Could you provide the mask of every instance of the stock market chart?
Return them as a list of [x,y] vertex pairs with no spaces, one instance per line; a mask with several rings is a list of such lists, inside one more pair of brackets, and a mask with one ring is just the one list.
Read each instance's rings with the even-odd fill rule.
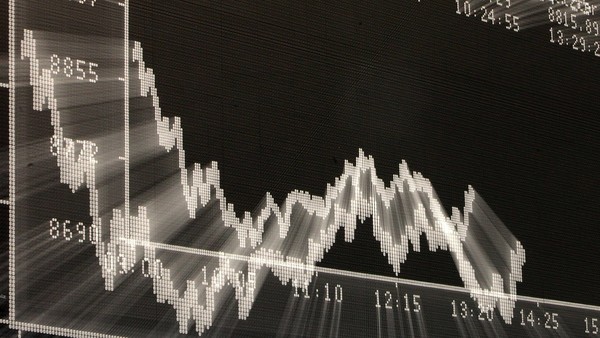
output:
[[600,0],[405,0],[381,3],[290,1],[3,0],[1,7],[0,126],[0,337],[600,337],[600,239],[599,210],[600,119],[597,112],[600,65]]

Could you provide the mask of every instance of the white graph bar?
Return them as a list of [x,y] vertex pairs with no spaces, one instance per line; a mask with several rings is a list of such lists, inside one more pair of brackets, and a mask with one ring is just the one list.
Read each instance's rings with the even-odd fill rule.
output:
[[8,294],[9,306],[9,319],[14,325],[15,317],[15,224],[15,162],[16,160],[15,153],[15,63],[16,45],[15,28],[15,4],[16,0],[9,0],[9,87],[9,161],[9,234],[9,290]]
[[129,120],[129,48],[129,0],[124,0],[123,4],[124,10],[124,78],[124,148],[124,184],[125,188],[124,197],[124,213],[126,222],[129,222],[130,206],[130,146],[129,131],[130,133]]

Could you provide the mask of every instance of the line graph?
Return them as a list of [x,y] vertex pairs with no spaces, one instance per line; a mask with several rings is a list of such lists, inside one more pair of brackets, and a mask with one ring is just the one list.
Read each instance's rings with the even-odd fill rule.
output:
[[[233,290],[238,319],[245,320],[254,315],[253,308],[265,280],[271,275],[277,277],[281,287],[291,286],[296,298],[318,297],[317,276],[333,276],[437,290],[469,295],[475,306],[453,300],[451,317],[525,326],[542,326],[565,334],[565,324],[555,311],[535,315],[516,302],[536,303],[536,308],[554,307],[564,311],[599,311],[598,307],[517,295],[518,283],[522,281],[526,250],[471,185],[464,194],[464,209],[453,207],[451,216],[447,215],[430,181],[417,171],[410,171],[406,162],[402,161],[391,181],[385,182],[378,176],[374,158],[359,149],[355,162],[345,161],[342,174],[326,187],[323,197],[299,190],[292,191],[278,204],[268,191],[253,212],[244,211],[241,217],[232,203],[228,204],[217,161],[206,165],[188,164],[183,140],[184,130],[181,118],[163,116],[154,71],[147,66],[141,42],[129,42],[129,1],[117,4],[124,9],[124,37],[122,41],[123,57],[112,61],[123,64],[124,72],[118,79],[123,97],[123,133],[114,135],[123,140],[122,152],[117,158],[125,164],[122,179],[124,190],[122,201],[109,206],[103,197],[115,190],[103,184],[102,171],[106,169],[106,147],[96,140],[73,134],[69,115],[73,109],[61,94],[64,76],[91,84],[103,81],[103,75],[94,60],[67,56],[50,50],[44,40],[48,33],[25,29],[12,35],[23,35],[11,53],[21,59],[20,67],[26,65],[34,111],[51,115],[52,135],[49,148],[58,170],[60,182],[89,203],[87,214],[90,223],[70,221],[59,216],[48,219],[50,238],[92,243],[106,292],[115,292],[135,274],[150,279],[156,302],[168,304],[174,312],[179,334],[210,334],[226,302],[232,303],[226,290]],[[152,120],[143,122],[150,125],[159,148],[177,164],[173,188],[177,191],[191,220],[212,209],[223,228],[233,229],[235,234],[221,252],[154,241],[152,234],[160,222],[150,216],[153,201],[132,200],[130,191],[131,151],[139,143],[132,142],[130,122],[137,111],[131,109],[131,97],[151,100]],[[355,272],[318,266],[336,242],[336,235],[343,229],[345,242],[353,242],[357,227],[367,220],[373,221],[373,236],[379,244],[381,252],[397,277]],[[465,288],[402,279],[401,269],[411,249],[417,252],[421,249],[421,233],[426,239],[429,251],[449,251]],[[420,314],[424,306],[420,294],[399,293],[398,299],[388,291],[375,290],[376,308],[393,309],[392,303],[411,314]],[[211,263],[185,277],[177,271],[178,265],[168,261],[164,252],[213,258]],[[30,326],[16,317],[13,304],[7,324],[17,330],[75,335],[88,333],[38,324]],[[341,303],[344,296],[341,285],[328,282],[320,290],[326,290],[326,300],[336,304]],[[14,208],[14,197],[5,203]],[[300,226],[305,235],[297,235]],[[14,304],[14,295],[8,299]]]
[[[469,229],[469,215],[476,215],[472,203],[479,200],[472,188],[465,196],[466,203],[464,217],[456,208],[452,220],[445,216],[429,182],[419,174],[411,175],[405,162],[400,167],[400,174],[394,181],[391,190],[384,187],[384,183],[377,178],[373,160],[360,153],[356,168],[347,163],[345,172],[337,181],[336,187],[329,186],[326,198],[314,197],[301,192],[292,192],[284,204],[292,206],[299,204],[309,213],[317,216],[324,225],[319,231],[320,240],[309,238],[306,259],[298,257],[284,257],[279,250],[259,248],[249,260],[249,282],[262,265],[267,265],[286,285],[290,280],[295,288],[307,288],[312,278],[313,266],[334,243],[335,234],[341,226],[347,228],[346,241],[351,241],[356,218],[374,217],[375,238],[382,243],[382,250],[398,274],[408,252],[408,240],[417,244],[420,233],[425,233],[430,243],[430,249],[447,248],[452,252],[465,285],[482,308],[494,308],[500,303],[500,312],[507,322],[511,322],[516,292],[516,282],[521,280],[521,267],[525,260],[524,250],[519,242],[508,243],[508,275],[492,274],[489,286],[483,288],[476,278],[473,266],[460,243],[464,243]],[[204,170],[196,164],[191,187],[187,182],[188,173],[185,166],[181,124],[176,117],[172,125],[161,116],[152,71],[145,68],[141,46],[137,44],[133,51],[134,61],[138,62],[142,94],[149,91],[153,98],[158,133],[161,144],[167,151],[178,144],[183,191],[192,217],[201,202],[204,206],[211,201],[210,190],[214,189],[227,226],[236,228],[241,247],[245,247],[248,238],[253,248],[262,242],[264,222],[273,214],[278,221],[280,238],[283,242],[290,226],[290,212],[277,206],[267,193],[265,207],[253,217],[256,221],[250,224],[250,213],[242,220],[235,219],[232,205],[228,205],[219,184],[219,173],[217,167]],[[38,111],[47,103],[53,114],[54,136],[52,150],[61,169],[61,180],[74,191],[85,185],[90,191],[90,215],[96,224],[101,224],[98,215],[95,164],[96,145],[89,141],[69,139],[63,136],[57,102],[53,96],[54,88],[50,69],[40,69],[32,31],[26,31],[21,46],[23,52],[22,57],[30,59],[31,79]],[[114,210],[110,230],[111,242],[98,244],[97,251],[103,270],[107,290],[114,290],[113,279],[119,268],[127,273],[139,259],[135,255],[135,244],[128,244],[128,241],[148,242],[149,228],[144,206],[139,206],[138,217],[130,217],[126,211],[122,217],[119,210]],[[208,313],[201,312],[205,308],[194,301],[197,296],[189,285],[184,298],[170,298],[173,289],[167,284],[155,283],[158,300],[166,300],[182,311],[195,313],[194,320],[201,323],[202,328],[209,329],[214,306],[209,303],[205,306]],[[237,297],[245,305],[240,306],[240,320],[248,316],[252,300],[244,298],[254,294],[254,286],[250,283],[247,290],[241,285],[235,285]],[[401,210],[413,210],[413,216],[399,214],[406,220],[396,231],[403,242],[394,244],[391,233],[396,225],[389,210],[394,203]],[[422,203],[410,202],[411,193],[423,196],[432,209],[426,211]],[[234,272],[230,271],[227,263],[221,262],[219,269],[226,272],[226,279],[236,281]],[[155,262],[154,254],[146,247],[146,259]],[[224,286],[225,278],[220,280],[214,287],[217,293]],[[164,279],[170,283],[170,269],[164,269]],[[396,193],[409,202],[398,205]],[[344,200],[347,191],[354,191],[354,197]],[[82,147],[79,153],[75,153],[75,142]],[[495,231],[507,232],[498,224]],[[485,204],[480,204],[485,214],[488,208]],[[428,220],[426,213],[431,213],[434,217]],[[345,210],[343,204],[351,207]],[[101,232],[95,237],[102,238]],[[126,202],[125,211],[130,206]]]

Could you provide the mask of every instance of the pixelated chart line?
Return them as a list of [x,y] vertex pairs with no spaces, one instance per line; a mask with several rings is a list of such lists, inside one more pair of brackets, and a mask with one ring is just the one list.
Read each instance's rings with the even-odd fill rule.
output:
[[[334,233],[342,226],[348,230],[356,228],[356,218],[374,217],[374,237],[381,242],[381,247],[397,273],[405,257],[402,253],[408,246],[409,237],[403,236],[405,243],[394,245],[391,234],[381,224],[392,224],[393,215],[386,211],[397,202],[396,191],[406,196],[402,208],[412,209],[406,214],[409,236],[431,231],[428,236],[431,248],[442,248],[445,243],[461,262],[457,267],[461,276],[480,306],[492,308],[500,301],[500,312],[507,323],[511,322],[516,290],[516,282],[521,280],[521,267],[524,262],[524,251],[518,240],[508,244],[511,270],[508,276],[495,275],[493,286],[483,289],[476,279],[473,265],[464,259],[462,243],[468,232],[468,216],[476,197],[471,187],[465,194],[465,218],[457,208],[453,208],[452,218],[445,215],[429,181],[417,173],[411,174],[405,162],[400,165],[393,187],[387,188],[377,176],[374,160],[360,152],[355,166],[347,162],[344,172],[327,191],[327,199],[296,191],[288,195],[289,205],[300,203],[308,211],[325,219],[331,214],[332,223],[319,223],[322,242],[308,239],[308,261],[316,263],[335,242]],[[237,219],[232,203],[227,204],[220,183],[217,163],[204,169],[196,163],[192,172],[192,186],[188,185],[188,171],[185,167],[183,132],[179,117],[174,117],[173,123],[162,115],[152,68],[146,68],[140,43],[135,43],[132,60],[138,64],[136,81],[140,81],[140,95],[152,97],[159,144],[169,151],[175,147],[179,152],[182,191],[192,218],[195,210],[209,202],[212,187],[216,190],[221,210],[226,212],[224,223],[237,229],[241,248],[249,241],[253,249],[262,242],[263,224],[273,213],[281,223],[278,238],[283,241],[291,224],[290,213],[268,198],[254,227],[250,212],[245,212],[243,220]],[[53,90],[54,86],[51,71],[40,67],[33,31],[25,30],[22,45],[22,58],[29,58],[32,83],[34,87],[34,109],[41,110],[46,103],[51,111],[55,135],[52,151],[61,170],[61,182],[69,184],[74,191],[85,183],[90,193],[90,214],[95,223],[99,224],[95,178],[95,162],[95,143],[65,138],[60,122],[60,112]],[[110,228],[111,241],[98,243],[97,249],[106,289],[112,292],[118,264],[127,273],[137,259],[135,245],[149,243],[149,223],[144,206],[138,206],[138,217],[128,216],[129,206],[124,211],[115,209]],[[296,257],[284,257],[278,252],[265,251],[264,247],[249,257],[236,257],[249,261],[249,276],[267,265],[284,285],[290,280],[295,287],[307,286],[316,268],[315,264],[306,264]],[[164,268],[166,278],[153,279],[158,300],[177,304],[178,316],[188,316],[193,313],[200,334],[212,325],[211,315],[214,310],[214,302],[204,307],[193,296],[196,291],[192,285],[182,298],[175,297],[169,276],[171,270]],[[242,304],[239,315],[242,320],[248,316],[253,300],[254,284],[247,287],[239,285],[236,289]],[[426,227],[427,213],[422,203],[415,209],[409,205],[412,198],[420,198],[419,192],[426,194],[433,214],[434,228]],[[145,259],[158,266],[154,250],[145,250]],[[348,211],[343,201],[348,191],[354,191]],[[507,280],[511,291],[510,296],[504,293],[500,285]],[[76,157],[74,148],[67,145],[80,142],[83,146]],[[228,279],[233,275],[226,261],[222,269]],[[210,291],[216,293],[224,284],[221,278]],[[187,333],[188,327],[180,320],[180,333]],[[353,276],[353,272],[334,271],[339,275]],[[347,235],[345,241],[351,241],[353,236]],[[477,204],[481,208],[486,208],[482,201]],[[223,254],[214,253],[219,257],[228,258]],[[123,159],[127,162],[127,150]]]
[[[224,224],[237,230],[241,248],[245,247],[249,239],[252,249],[261,244],[266,221],[274,214],[280,225],[279,238],[284,239],[291,224],[290,213],[285,206],[300,203],[307,211],[331,222],[322,223],[320,231],[322,238],[317,241],[309,238],[307,261],[315,263],[321,260],[324,254],[335,242],[334,233],[341,227],[346,228],[346,241],[352,241],[357,218],[373,217],[375,239],[382,243],[380,247],[397,274],[404,261],[408,252],[408,241],[417,242],[416,233],[425,232],[432,250],[446,246],[456,259],[459,275],[467,287],[479,296],[477,301],[489,307],[494,307],[493,295],[501,295],[500,312],[510,323],[512,316],[513,298],[505,296],[502,284],[506,284],[512,295],[516,295],[516,282],[522,280],[522,266],[525,261],[525,252],[519,241],[511,235],[505,237],[514,242],[508,244],[505,258],[509,258],[510,271],[503,276],[493,273],[491,286],[483,288],[475,276],[475,269],[469,259],[465,259],[463,244],[469,228],[469,219],[475,199],[480,202],[471,186],[465,194],[465,214],[464,218],[457,208],[453,208],[452,216],[448,218],[434,192],[431,183],[419,173],[411,174],[405,161],[399,166],[399,174],[395,176],[388,188],[377,176],[373,158],[359,151],[355,167],[346,161],[343,174],[337,178],[334,185],[328,185],[324,198],[296,190],[289,194],[282,206],[277,205],[268,193],[255,219],[250,212],[245,212],[243,217],[238,218],[233,211],[234,205],[226,202],[225,194],[220,185],[220,176],[216,162],[205,168],[196,163],[190,171],[185,165],[185,151],[181,119],[176,116],[172,118],[162,116],[155,75],[152,68],[146,67],[140,42],[135,42],[132,61],[138,65],[137,78],[140,82],[140,96],[152,98],[159,143],[167,152],[177,148],[182,190],[191,218],[195,218],[195,211],[210,201],[212,188],[215,192]],[[432,229],[425,226],[427,215],[423,205],[419,204],[407,218],[415,221],[411,226],[418,227],[418,231],[408,230],[409,236],[405,236],[398,243],[393,240],[392,231],[385,228],[384,224],[393,224],[392,205],[403,199],[396,197],[396,191],[407,195],[417,191],[425,193],[430,203],[428,207],[432,214]],[[344,193],[350,191],[352,195],[349,208],[343,204]],[[125,235],[123,228],[113,227],[111,233],[119,231]],[[496,225],[501,229],[506,228],[499,220]],[[409,201],[411,196],[405,196],[404,200]],[[488,208],[481,203],[480,207]]]
[[0,83],[0,88],[9,88],[10,86],[10,84],[8,83]]
[[9,205],[10,205],[10,200],[1,199],[0,202],[0,204]]
[[[378,281],[428,287],[452,291],[469,293],[468,289],[460,287],[410,280],[394,277],[389,277],[363,273],[358,273],[347,271],[289,262],[280,261],[275,263],[283,266],[325,273],[334,274],[342,276]],[[126,31],[125,38],[125,74],[123,78],[119,78],[125,83],[125,140],[125,154],[121,159],[125,161],[125,218],[125,227],[129,227],[130,218],[129,214],[130,210],[129,201],[129,103],[127,99],[129,96],[129,81],[128,60],[129,56],[128,37],[128,26],[127,22],[128,14],[128,0],[123,3],[118,4],[125,7],[126,19],[125,27]],[[221,252],[181,247],[161,243],[143,242],[135,242],[136,245],[142,245],[149,248],[160,249],[218,257],[222,257],[248,261],[252,259],[262,260],[262,258],[253,258],[248,256],[240,255],[228,254]],[[518,296],[518,300],[525,300],[535,302],[540,302],[548,304],[552,303],[563,306],[571,306],[579,308],[585,308],[583,304],[579,304],[541,299],[530,297]],[[600,307],[591,307],[590,310],[599,310]],[[73,331],[80,335],[84,331]],[[507,297],[503,293],[500,297]],[[105,336],[97,334],[93,336]],[[48,326],[39,326],[45,328]],[[130,239],[122,239],[127,241]],[[14,233],[14,226],[12,230]]]
[[[350,271],[331,268],[308,265],[300,263],[296,263],[279,261],[273,264],[296,269],[307,270],[311,269],[319,273],[325,273],[340,276],[389,283],[398,283],[418,287],[423,287],[447,291],[466,293],[471,293],[469,289],[462,287],[395,277],[385,276],[374,274]],[[251,257],[243,255],[207,250],[154,242],[136,242],[135,244],[141,246],[154,249],[158,249],[190,254],[243,261],[249,262]],[[541,298],[521,295],[516,295],[517,300],[543,304],[575,308],[596,311],[600,311],[600,306]],[[502,297],[513,297],[509,294],[496,295]]]

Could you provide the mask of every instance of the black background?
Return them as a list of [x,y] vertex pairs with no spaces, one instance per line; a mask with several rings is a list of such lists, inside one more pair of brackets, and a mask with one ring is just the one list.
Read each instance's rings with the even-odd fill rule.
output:
[[[389,183],[401,160],[430,179],[447,211],[464,205],[463,191],[472,184],[525,247],[527,258],[518,294],[600,306],[600,233],[598,205],[598,156],[600,152],[597,90],[600,58],[549,43],[548,25],[524,29],[518,33],[456,14],[454,2],[406,1],[374,5],[348,1],[335,5],[312,2],[257,3],[253,2],[171,1],[131,1],[130,39],[142,42],[146,64],[155,70],[163,115],[182,117],[188,164],[218,161],[227,201],[235,204],[237,213],[253,210],[268,190],[279,203],[295,188],[323,196],[326,184],[342,173],[345,159],[354,162],[360,148],[375,158],[379,177]],[[386,275],[394,275],[372,234],[370,220],[359,226],[354,243],[343,242],[343,229],[321,266]],[[410,253],[400,277],[456,285],[463,285],[448,252],[431,253],[425,249],[420,253]]]
[[[527,258],[518,294],[600,305],[600,233],[598,205],[598,165],[600,120],[597,116],[599,61],[595,56],[549,43],[548,24],[516,32],[456,14],[454,2],[402,1],[377,5],[348,1],[335,5],[312,2],[263,3],[247,2],[131,2],[130,39],[141,41],[147,66],[155,70],[163,115],[181,116],[188,163],[218,161],[225,194],[238,213],[253,209],[268,190],[280,204],[294,188],[323,196],[326,184],[342,173],[344,160],[354,161],[360,148],[375,158],[379,177],[389,183],[402,159],[430,179],[446,209],[464,206],[463,192],[472,184],[525,247]],[[343,243],[342,230],[334,247],[321,264],[325,266],[389,275],[393,272],[371,234],[370,221],[365,222],[353,244]],[[458,285],[462,284],[448,252],[410,253],[401,273],[402,277]]]

